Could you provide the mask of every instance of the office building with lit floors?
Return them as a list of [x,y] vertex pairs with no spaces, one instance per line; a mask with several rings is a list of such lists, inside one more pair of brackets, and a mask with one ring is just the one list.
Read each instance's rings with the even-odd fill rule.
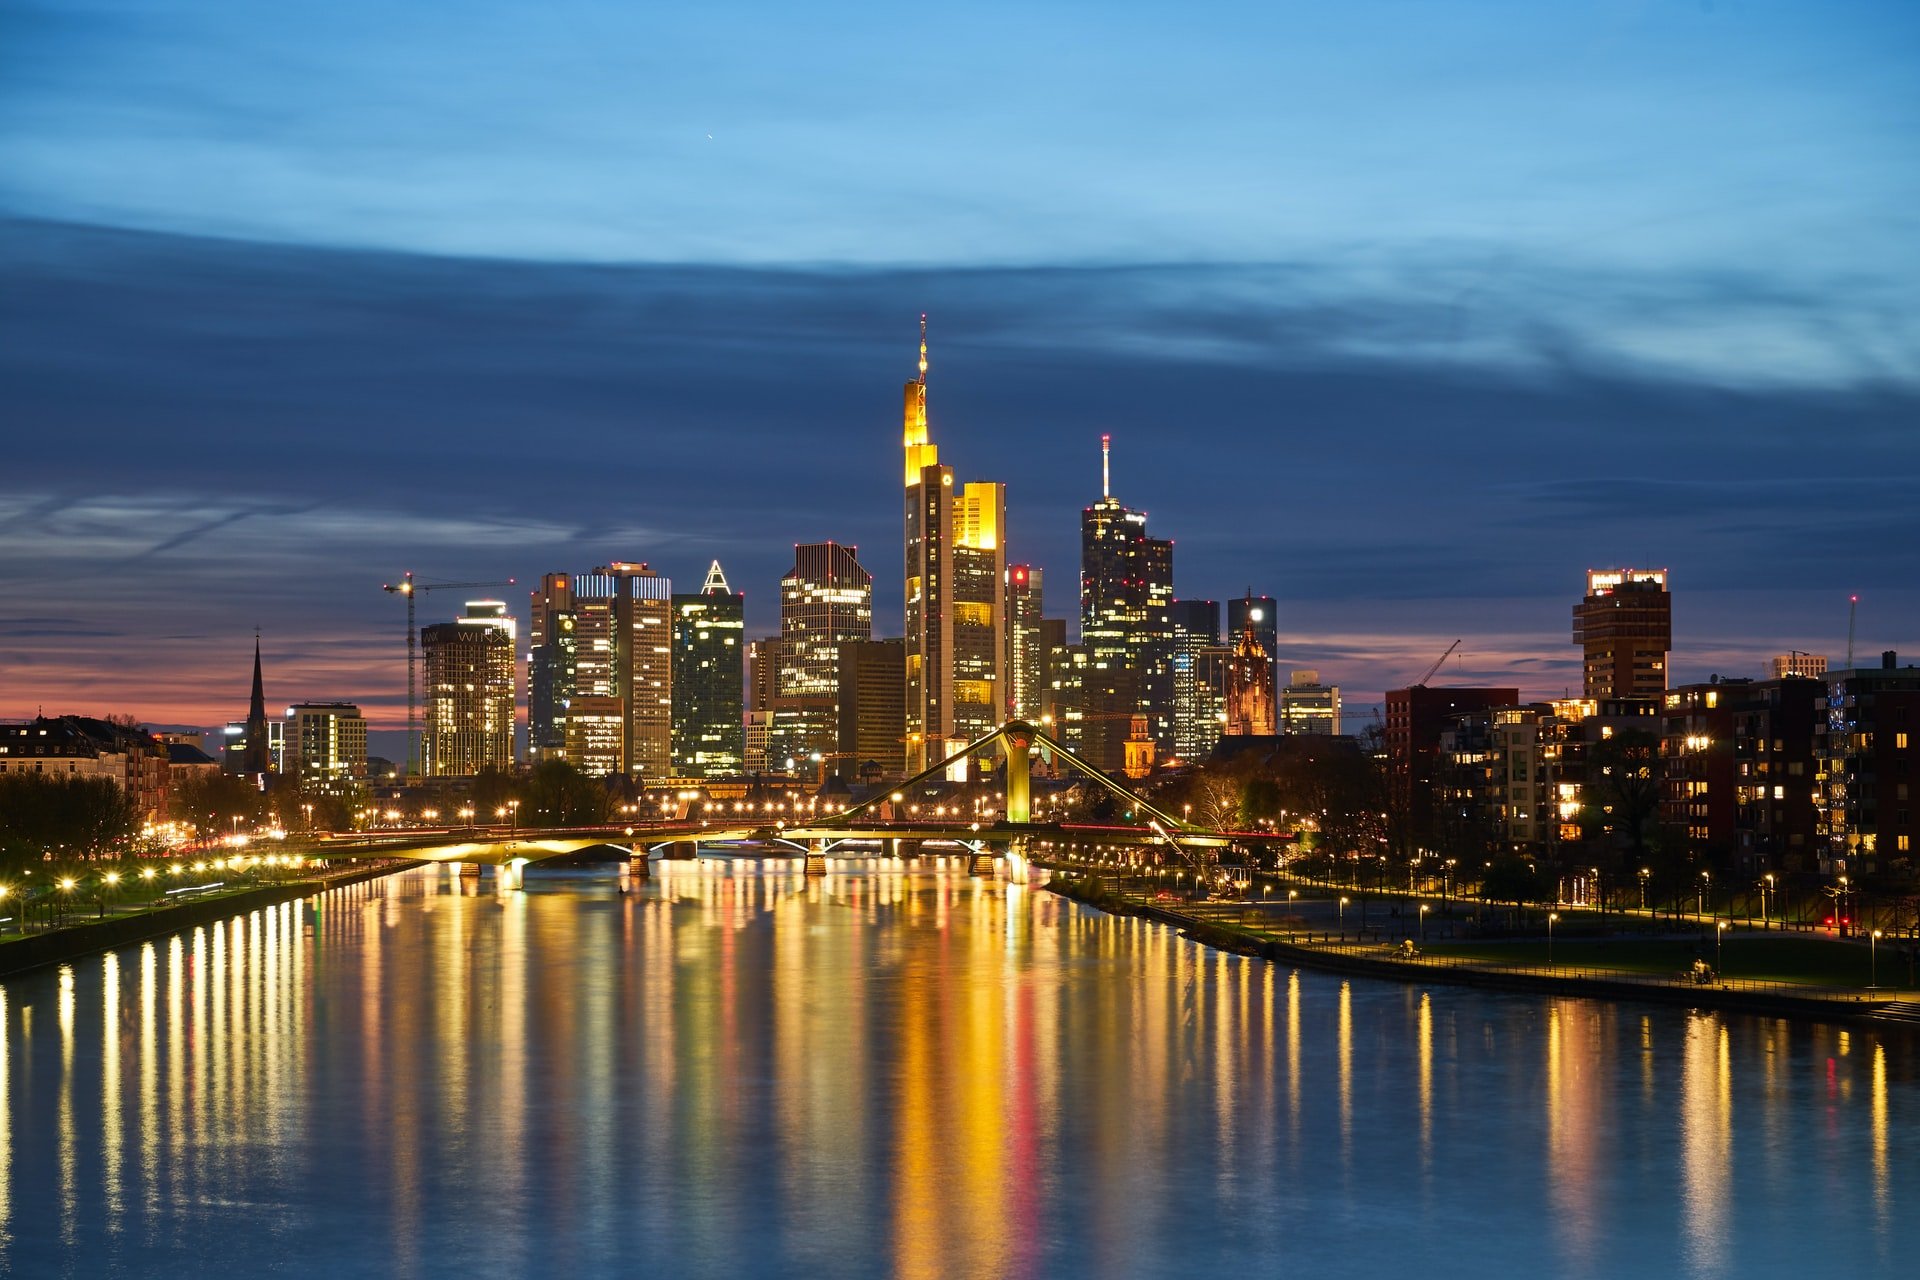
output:
[[858,562],[858,548],[829,541],[794,546],[794,566],[781,580],[781,633],[779,647],[768,655],[774,659],[772,687],[762,710],[771,711],[769,758],[825,762],[836,753],[839,736],[838,692],[840,687],[842,645],[872,638],[872,574]]
[[744,594],[732,591],[717,559],[712,563],[700,593],[673,595],[672,736],[674,776],[701,779],[741,775],[745,768],[745,686]]
[[1111,438],[1101,437],[1103,496],[1081,512],[1081,641],[1090,651],[1090,668],[1099,678],[1086,690],[1085,745],[1089,761],[1110,774],[1124,770],[1135,715],[1143,715],[1159,755],[1177,754],[1172,541],[1148,535],[1146,513],[1127,508],[1111,494]]
[[1224,671],[1228,651],[1220,640],[1221,612],[1218,601],[1185,599],[1173,601],[1170,608],[1173,636],[1172,664],[1175,716],[1175,755],[1184,760],[1205,760],[1220,737],[1225,708]]
[[429,776],[469,776],[485,768],[509,770],[515,765],[516,692],[515,625],[502,602],[470,602],[465,617],[453,622],[427,626],[419,632],[425,666],[424,771]]
[[1584,696],[1589,699],[1660,697],[1667,689],[1667,659],[1671,644],[1671,604],[1667,571],[1630,569],[1589,570],[1585,598],[1573,607],[1573,639],[1583,652]]
[[367,723],[357,705],[348,703],[301,703],[289,707],[286,716],[285,749],[285,775],[296,780],[303,790],[311,794],[344,795],[367,774]]
[[[604,716],[607,698],[618,699],[622,705],[621,773],[638,782],[664,781],[672,775],[672,593],[670,580],[643,563],[617,562],[585,574],[548,573],[532,596],[529,667],[531,672],[530,733],[540,756],[557,754],[584,769],[573,744],[602,737],[603,725],[587,735],[575,735],[565,727],[573,705],[583,698],[596,698],[596,716]],[[596,749],[595,764],[604,761],[605,753]]]
[[1339,686],[1321,685],[1318,671],[1314,669],[1293,669],[1290,674],[1288,684],[1281,690],[1280,709],[1280,730],[1283,735],[1338,735],[1340,731],[1341,703]]
[[906,719],[909,772],[917,772],[948,757],[1002,723],[1006,699],[1005,534],[1005,486],[985,481],[956,487],[953,468],[941,464],[928,427],[926,327],[922,316],[919,377],[905,384],[903,421],[905,499],[904,564]]
[[1856,877],[1898,871],[1911,866],[1917,841],[1913,815],[1920,797],[1920,666],[1899,666],[1896,652],[1884,652],[1879,666],[1825,672],[1826,691],[1816,745],[1821,764],[1818,821],[1824,859],[1819,871]]
[[1037,721],[1041,715],[1041,694],[1045,683],[1047,659],[1043,629],[1043,569],[1025,564],[1008,566],[1005,610],[1008,651],[1005,666],[1008,677],[1008,718]]

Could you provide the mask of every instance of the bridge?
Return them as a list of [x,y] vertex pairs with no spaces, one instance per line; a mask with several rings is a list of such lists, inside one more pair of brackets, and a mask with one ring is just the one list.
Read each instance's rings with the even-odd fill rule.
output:
[[[608,847],[627,853],[629,873],[644,878],[649,854],[659,849],[666,858],[691,857],[699,845],[726,844],[784,850],[804,859],[807,873],[824,873],[827,855],[843,846],[881,844],[892,856],[915,857],[928,845],[954,845],[966,850],[975,874],[993,874],[995,860],[1004,856],[1031,857],[1035,849],[1083,845],[1134,846],[1206,871],[1225,847],[1288,839],[1273,832],[1225,831],[1192,825],[1163,811],[1093,767],[1031,723],[1012,720],[899,785],[835,814],[793,822],[666,820],[561,828],[474,827],[361,835],[328,841],[317,854],[330,860],[394,857],[500,868],[502,887],[519,888],[526,865],[591,848]],[[898,818],[898,806],[907,792],[990,750],[998,750],[1005,758],[1003,817],[991,823]],[[1036,751],[1073,769],[1146,818],[1131,825],[1033,821],[1030,768]]]

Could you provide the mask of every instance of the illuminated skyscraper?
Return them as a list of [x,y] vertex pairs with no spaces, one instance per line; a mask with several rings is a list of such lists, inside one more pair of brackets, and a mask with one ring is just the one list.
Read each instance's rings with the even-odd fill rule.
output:
[[937,447],[930,441],[927,416],[927,343],[923,315],[918,378],[905,384],[903,434],[905,457],[905,530],[906,718],[909,771],[924,769],[997,726],[1003,718],[1007,645],[1004,602],[1004,484],[971,482],[956,494],[953,469],[939,463]]
[[1584,694],[1588,700],[1661,696],[1667,688],[1667,657],[1671,644],[1671,598],[1667,589],[1667,570],[1589,570],[1586,597],[1573,608],[1573,640],[1583,648]]
[[796,545],[794,567],[781,581],[781,638],[771,656],[776,664],[771,698],[756,709],[773,712],[769,727],[769,757],[783,767],[786,759],[822,765],[837,754],[842,645],[872,638],[872,576],[857,560],[857,548],[826,542]]
[[1081,641],[1089,649],[1092,671],[1106,675],[1086,690],[1084,750],[1092,764],[1110,773],[1122,770],[1133,715],[1146,714],[1149,732],[1161,754],[1176,753],[1172,541],[1148,537],[1146,513],[1125,508],[1110,492],[1110,437],[1102,436],[1103,496],[1082,513]]
[[[671,717],[672,597],[670,581],[643,564],[618,562],[581,575],[547,574],[533,594],[530,669],[534,675],[530,721],[535,745],[540,754],[564,756],[578,767],[588,767],[570,744],[586,740],[565,728],[570,707],[581,698],[596,698],[593,742],[600,743],[609,712],[605,699],[620,700],[622,772],[648,782],[671,777]],[[603,763],[607,754],[596,745],[593,762]]]
[[1005,614],[1008,651],[1005,667],[1008,674],[1009,717],[1037,721],[1041,715],[1041,695],[1046,676],[1047,660],[1042,636],[1043,570],[1018,563],[1008,568]]
[[701,778],[736,776],[745,770],[744,677],[744,594],[732,592],[717,560],[712,563],[700,593],[673,595],[672,730],[674,772],[678,777]]
[[428,776],[468,776],[484,768],[511,769],[515,759],[516,663],[516,629],[503,601],[469,601],[464,617],[454,622],[429,626],[419,631],[426,672],[424,767]]
[[1172,663],[1175,715],[1175,748],[1178,758],[1191,761],[1205,759],[1219,738],[1225,705],[1223,683],[1227,651],[1220,643],[1221,610],[1217,600],[1175,600],[1170,609],[1173,631]]

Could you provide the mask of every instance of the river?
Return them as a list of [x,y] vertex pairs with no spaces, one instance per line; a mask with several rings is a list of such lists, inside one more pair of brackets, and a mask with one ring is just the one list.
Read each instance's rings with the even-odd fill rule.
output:
[[1863,1275],[1905,1270],[1920,1244],[1920,1082],[1909,1033],[1330,976],[1214,952],[1157,925],[1095,913],[1036,887],[942,869],[847,861],[810,880],[793,863],[713,859],[668,865],[628,897],[605,874],[532,872],[522,893],[423,868],[0,985],[0,1270],[23,1276],[812,1276]]

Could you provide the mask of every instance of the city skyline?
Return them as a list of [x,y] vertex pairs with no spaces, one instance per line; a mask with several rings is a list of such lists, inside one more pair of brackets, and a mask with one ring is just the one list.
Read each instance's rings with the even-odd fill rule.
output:
[[[1123,453],[1114,486],[1180,544],[1180,596],[1233,600],[1249,586],[1280,601],[1281,665],[1319,668],[1359,711],[1463,638],[1447,677],[1550,694],[1582,683],[1564,635],[1566,583],[1591,567],[1661,563],[1678,574],[1673,680],[1762,670],[1777,651],[1842,652],[1848,595],[1859,593],[1862,651],[1920,649],[1920,590],[1913,586],[1920,354],[1906,301],[1920,276],[1907,148],[1920,108],[1904,74],[1920,32],[1910,8],[1868,5],[1841,23],[1810,2],[1694,12],[1452,5],[1445,12],[1248,9],[1219,30],[1141,11],[1107,15],[1096,40],[1058,12],[813,23],[750,4],[723,15],[594,14],[595,46],[562,88],[517,96],[583,39],[506,12],[421,33],[426,17],[373,12],[300,36],[236,7],[201,3],[163,24],[39,11],[8,30],[25,66],[5,100],[23,129],[0,131],[0,413],[15,429],[0,492],[0,569],[18,602],[0,617],[0,716],[68,706],[209,726],[238,715],[234,673],[248,630],[263,627],[278,699],[354,697],[384,733],[403,715],[394,577],[533,579],[553,566],[649,559],[688,581],[717,556],[746,591],[749,635],[772,630],[785,548],[814,540],[884,548],[898,536],[888,465],[903,326],[931,311],[942,333],[932,429],[976,475],[1005,479],[1015,556],[1067,582],[1091,441],[1110,432]],[[885,50],[918,36],[913,112],[823,90],[819,67],[901,88]],[[393,68],[368,49],[417,48],[452,78],[369,95]],[[1111,92],[1147,70],[1173,91],[1149,113]],[[899,576],[877,560],[877,633],[900,615]],[[674,70],[636,77],[620,70],[644,48]],[[588,473],[644,500],[591,502]],[[697,77],[673,53],[713,46]],[[737,19],[767,40],[716,40]]]

